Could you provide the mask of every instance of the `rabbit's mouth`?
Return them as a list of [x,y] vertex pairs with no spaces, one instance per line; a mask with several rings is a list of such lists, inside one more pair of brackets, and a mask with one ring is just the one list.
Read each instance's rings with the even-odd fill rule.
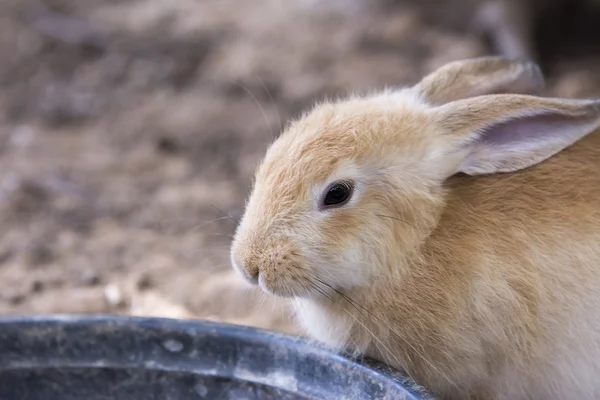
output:
[[278,270],[266,268],[258,274],[257,279],[247,278],[247,281],[260,287],[262,291],[269,295],[291,299],[298,299],[315,300],[319,302],[326,302],[335,301],[336,297],[344,296],[343,292],[319,277],[315,277],[311,272],[298,265],[293,265],[289,268],[282,268]]
[[324,298],[331,295],[324,288],[313,284],[307,279],[300,279],[296,278],[288,279],[279,277],[274,279],[267,273],[259,275],[257,285],[267,294],[284,298],[302,298],[307,299]]

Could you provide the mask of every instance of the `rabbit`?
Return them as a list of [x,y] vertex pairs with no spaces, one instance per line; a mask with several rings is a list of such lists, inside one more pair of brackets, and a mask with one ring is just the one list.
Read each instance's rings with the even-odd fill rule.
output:
[[600,170],[600,100],[538,97],[544,79],[534,62],[496,57],[485,57],[452,62],[437,69],[412,86],[322,102],[290,124],[269,147],[256,172],[255,180],[231,245],[231,266],[246,280],[268,294],[287,299],[294,304],[295,317],[308,336],[337,350],[373,357],[403,371],[441,399],[562,399],[600,399]]

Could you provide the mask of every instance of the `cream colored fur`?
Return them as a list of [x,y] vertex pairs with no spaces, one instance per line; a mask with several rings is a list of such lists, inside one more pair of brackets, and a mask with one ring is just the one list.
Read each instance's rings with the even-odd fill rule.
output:
[[[320,104],[286,129],[267,151],[232,246],[232,266],[244,276],[255,280],[266,293],[294,298],[298,320],[311,336],[338,348],[369,354],[405,371],[443,399],[600,399],[600,176],[600,130],[599,102],[550,99],[528,96],[526,87],[534,94],[541,77],[528,63],[489,58],[463,61],[438,70],[415,87]],[[479,149],[473,140],[500,120],[554,112],[566,121],[557,139],[510,149],[506,154],[493,147]],[[317,204],[328,184],[340,178],[356,181],[356,189],[348,205],[323,211]],[[493,73],[495,85],[484,77]],[[477,167],[469,169],[475,159]]]

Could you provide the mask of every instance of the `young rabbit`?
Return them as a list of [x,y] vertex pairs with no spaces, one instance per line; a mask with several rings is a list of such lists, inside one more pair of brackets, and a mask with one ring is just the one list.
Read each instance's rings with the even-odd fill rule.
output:
[[451,63],[429,75],[413,87],[320,104],[293,124],[271,145],[257,172],[255,184],[233,242],[231,256],[234,269],[272,295],[293,298],[299,322],[312,337],[333,346],[373,356],[403,370],[442,399],[600,399],[600,171],[600,101],[535,97],[543,82],[538,69],[531,63],[491,57]]

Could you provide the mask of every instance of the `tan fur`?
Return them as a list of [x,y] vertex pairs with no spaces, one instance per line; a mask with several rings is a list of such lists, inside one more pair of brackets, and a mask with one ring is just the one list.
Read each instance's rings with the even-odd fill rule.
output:
[[[447,152],[460,129],[493,117],[493,110],[450,124],[443,107],[433,107],[420,89],[410,89],[322,104],[288,127],[270,147],[258,171],[255,184],[232,246],[232,264],[245,276],[257,277],[262,289],[275,295],[293,297],[300,323],[314,337],[333,346],[369,354],[407,372],[443,399],[600,399],[600,221],[600,129],[538,164],[513,173],[476,176],[454,175],[465,152]],[[325,211],[318,209],[319,198],[329,183],[338,179],[355,179],[357,192],[346,206]],[[595,108],[563,102],[565,114],[600,117]],[[535,98],[540,102],[559,107],[553,100]],[[499,97],[491,96],[484,99],[494,105]],[[465,128],[464,138],[473,133]]]

